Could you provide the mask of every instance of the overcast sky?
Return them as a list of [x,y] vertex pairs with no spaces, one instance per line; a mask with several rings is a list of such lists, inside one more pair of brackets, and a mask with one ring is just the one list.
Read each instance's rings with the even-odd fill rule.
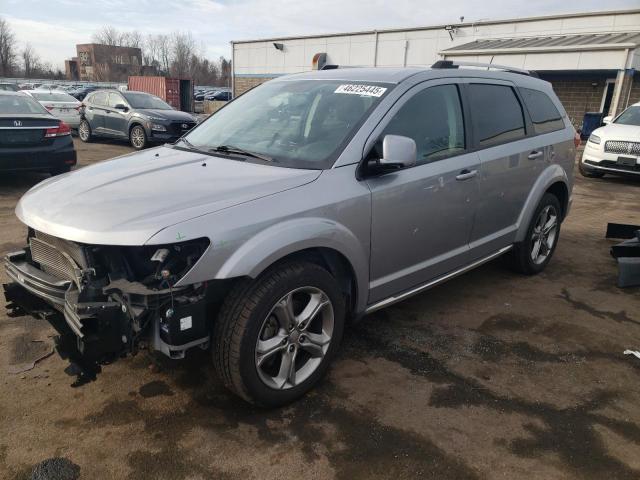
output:
[[20,43],[30,42],[43,59],[61,67],[65,59],[75,55],[75,43],[90,43],[92,33],[104,25],[112,25],[123,30],[137,30],[144,35],[151,33],[168,33],[175,30],[191,31],[195,39],[203,45],[206,54],[213,59],[221,55],[230,57],[230,41],[278,36],[291,36],[399,27],[408,27],[457,22],[460,16],[465,16],[465,22],[478,20],[512,18],[574,12],[637,8],[639,0],[582,0],[574,2],[560,2],[556,0],[436,0],[170,0],[50,0],[40,1],[18,0],[0,0],[0,16],[9,21]]

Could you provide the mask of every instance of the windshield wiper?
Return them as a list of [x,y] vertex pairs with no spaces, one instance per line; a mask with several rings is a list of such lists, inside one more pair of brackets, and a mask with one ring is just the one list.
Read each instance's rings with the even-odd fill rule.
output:
[[249,157],[260,159],[264,161],[270,162],[274,162],[274,159],[266,155],[254,152],[230,145],[219,145],[219,146],[209,149],[210,152],[216,152],[233,154],[237,154]]

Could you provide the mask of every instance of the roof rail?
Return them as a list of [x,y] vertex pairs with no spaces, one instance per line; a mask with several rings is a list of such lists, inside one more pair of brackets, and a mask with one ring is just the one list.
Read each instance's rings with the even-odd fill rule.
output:
[[438,60],[430,67],[433,69],[456,69],[460,67],[469,67],[486,68],[486,70],[492,69],[539,78],[536,72],[518,68],[494,64],[474,62],[455,62],[451,60]]

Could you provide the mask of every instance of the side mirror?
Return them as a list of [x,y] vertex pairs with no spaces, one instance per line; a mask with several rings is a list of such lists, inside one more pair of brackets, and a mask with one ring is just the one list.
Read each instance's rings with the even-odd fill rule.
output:
[[417,161],[417,149],[415,141],[408,137],[396,135],[386,135],[383,140],[383,156],[378,162],[380,166],[395,169],[409,168],[415,165]]
[[603,118],[602,122],[606,125],[611,123],[613,119],[613,117],[611,116],[607,116]]
[[126,112],[128,111],[128,107],[126,105],[122,104],[116,104],[114,108],[121,111]]

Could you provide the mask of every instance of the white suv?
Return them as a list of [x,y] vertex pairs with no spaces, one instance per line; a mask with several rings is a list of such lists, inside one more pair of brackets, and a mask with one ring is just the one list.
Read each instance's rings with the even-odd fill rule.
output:
[[607,173],[619,175],[640,175],[640,102],[630,106],[614,119],[606,116],[604,120],[605,125],[593,131],[586,144],[579,167],[581,174],[586,177],[602,177]]

